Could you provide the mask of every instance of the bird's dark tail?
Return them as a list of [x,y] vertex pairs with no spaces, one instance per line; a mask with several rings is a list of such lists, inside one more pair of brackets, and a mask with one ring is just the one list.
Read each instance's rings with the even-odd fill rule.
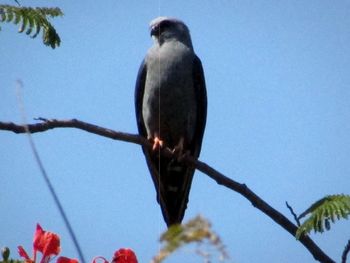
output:
[[162,208],[163,215],[168,227],[173,224],[181,224],[187,206],[192,179],[194,171],[186,166],[181,165],[177,161],[173,159],[174,160],[164,160],[164,165],[160,165],[163,170],[160,170],[160,182],[165,186],[160,196],[161,200],[160,204]]
[[190,189],[194,172],[195,169],[182,165],[174,159],[160,157],[160,160],[158,156],[152,158],[152,163],[153,169],[149,169],[157,172],[153,175],[158,177],[153,179],[157,192],[157,198],[161,208],[164,219],[168,227],[174,224],[180,224],[184,216],[188,201]]

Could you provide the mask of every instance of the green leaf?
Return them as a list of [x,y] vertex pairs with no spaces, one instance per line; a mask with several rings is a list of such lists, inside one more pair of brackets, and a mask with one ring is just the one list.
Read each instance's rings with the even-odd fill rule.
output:
[[36,27],[36,31],[35,32],[32,36],[32,38],[33,38],[37,37],[40,32],[41,28],[40,25],[37,24],[37,23],[36,21],[36,26],[34,27]]
[[[187,223],[182,225],[174,225],[170,227],[167,231],[162,234],[160,240],[163,244],[163,246],[160,250],[158,254],[153,258],[152,263],[160,263],[171,254],[183,246],[191,243],[195,243],[199,245],[206,241],[212,246],[214,246],[220,255],[220,259],[224,260],[228,258],[228,256],[224,248],[224,246],[221,242],[219,237],[212,231],[210,223],[202,217],[198,216]],[[197,250],[197,254],[198,254],[207,258],[210,258],[210,253]]]
[[43,41],[45,45],[51,46],[53,48],[60,45],[60,38],[58,34],[57,34],[55,29],[51,26],[48,27],[44,27],[43,37]]
[[3,9],[4,8],[0,8],[0,22],[4,22],[6,19],[6,14]]
[[27,16],[23,16],[22,19],[22,23],[18,31],[20,33],[22,33],[25,29],[28,23],[28,18]]
[[13,23],[17,25],[21,20],[22,17],[21,12],[16,12],[15,14],[15,18],[13,22]]
[[28,16],[28,25],[29,27],[26,32],[27,35],[30,35],[32,31],[34,24],[35,14],[34,15],[31,9],[30,14],[32,14]]
[[311,214],[298,229],[296,233],[296,237],[298,240],[302,234],[310,233],[313,229],[315,233],[317,232],[324,232],[326,228],[326,230],[330,230],[331,226],[330,222],[335,223],[337,217],[338,220],[342,218],[347,219],[350,212],[350,195],[330,195],[323,198],[314,203],[299,216],[298,219],[302,218],[309,214]]
[[15,24],[19,24],[21,21],[18,32],[20,33],[24,32],[34,38],[42,31],[43,33],[43,43],[54,48],[60,45],[60,38],[55,29],[49,21],[48,19],[63,15],[62,11],[57,7],[53,8],[49,8],[45,7],[43,8],[19,7],[7,5],[0,5],[0,22],[12,22]]
[[14,16],[14,13],[12,12],[11,12],[7,13],[6,23],[7,22],[11,22]]

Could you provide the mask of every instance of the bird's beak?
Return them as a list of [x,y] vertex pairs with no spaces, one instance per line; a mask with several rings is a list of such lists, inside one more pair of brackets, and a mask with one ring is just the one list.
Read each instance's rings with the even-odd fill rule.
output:
[[151,26],[150,33],[151,37],[153,36],[157,36],[155,37],[159,36],[159,26],[153,26],[152,28]]

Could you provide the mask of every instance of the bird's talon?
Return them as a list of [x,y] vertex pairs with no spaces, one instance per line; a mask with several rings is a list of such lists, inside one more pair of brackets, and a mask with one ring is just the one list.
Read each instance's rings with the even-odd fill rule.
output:
[[177,157],[177,160],[180,162],[182,162],[186,157],[190,155],[190,151],[185,151],[187,152],[183,153]]
[[154,150],[162,148],[164,146],[164,142],[163,141],[158,138],[160,137],[155,137],[153,141],[154,141],[153,144],[152,150],[154,151]]
[[179,142],[174,148],[172,151],[172,152],[177,158],[178,159],[183,155],[184,149],[184,140],[182,137]]

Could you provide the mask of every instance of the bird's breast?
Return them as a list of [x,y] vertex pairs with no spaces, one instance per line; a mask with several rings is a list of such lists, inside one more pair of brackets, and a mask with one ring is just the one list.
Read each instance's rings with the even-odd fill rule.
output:
[[193,51],[179,46],[167,46],[154,51],[148,56],[147,65],[147,72],[143,102],[143,107],[142,112],[148,134],[153,137],[155,132],[170,144],[175,145],[180,138],[184,136],[189,139],[192,139],[194,133],[193,128],[196,116],[196,104],[192,73],[192,65],[194,57]]

